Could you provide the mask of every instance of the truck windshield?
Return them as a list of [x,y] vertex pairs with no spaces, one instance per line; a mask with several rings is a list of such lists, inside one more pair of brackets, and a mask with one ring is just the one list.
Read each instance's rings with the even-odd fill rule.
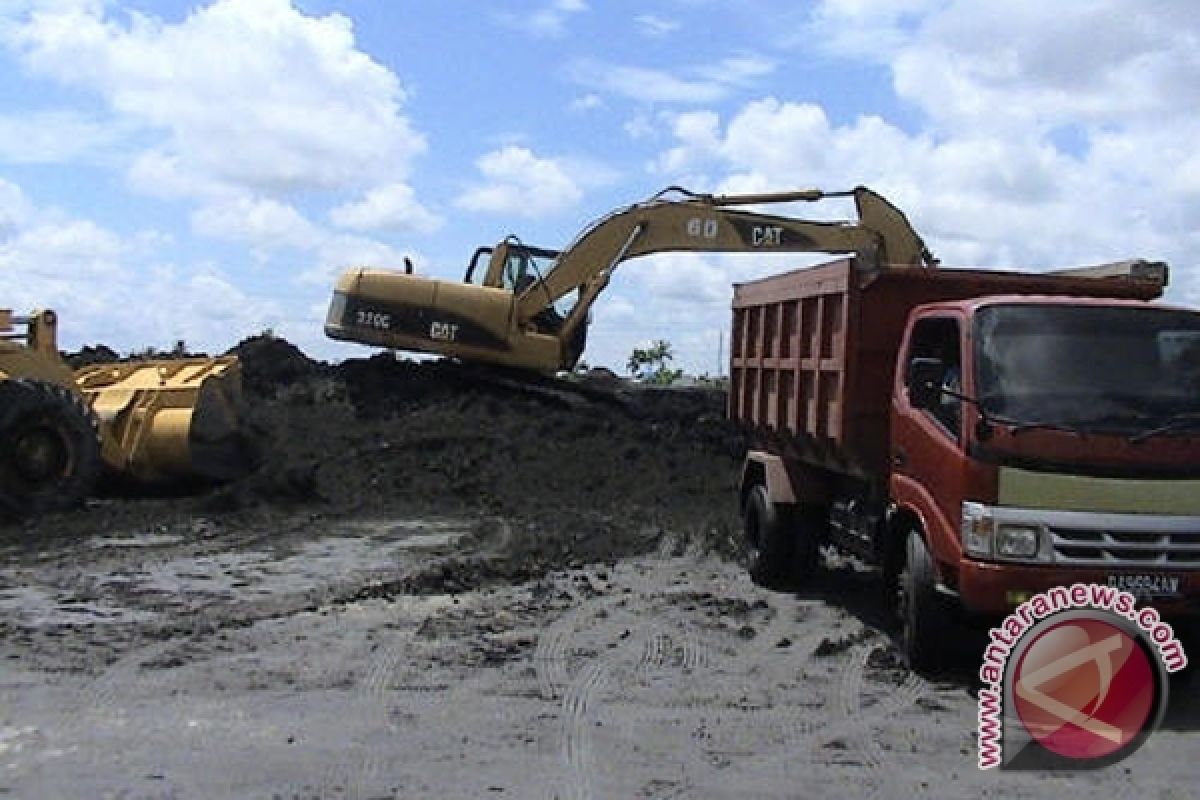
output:
[[1200,314],[1169,309],[1028,304],[995,305],[981,310],[976,320],[977,392],[984,410],[992,415],[1019,422],[1061,425],[1084,431],[1136,434],[1167,427],[1167,432],[1195,432],[1200,426],[1194,423],[1200,412]]

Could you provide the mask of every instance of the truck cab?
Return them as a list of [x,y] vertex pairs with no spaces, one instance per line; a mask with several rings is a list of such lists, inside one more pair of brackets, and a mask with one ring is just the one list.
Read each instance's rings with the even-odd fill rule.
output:
[[[891,497],[896,506],[913,516],[926,536],[941,589],[958,596],[968,612],[1003,614],[1034,593],[1073,582],[1108,584],[1150,598],[1163,610],[1187,610],[1200,590],[1200,391],[1200,313],[1132,301],[1080,297],[999,296],[915,308],[904,339],[893,392]],[[933,394],[920,392],[921,369],[932,370],[939,382]]]

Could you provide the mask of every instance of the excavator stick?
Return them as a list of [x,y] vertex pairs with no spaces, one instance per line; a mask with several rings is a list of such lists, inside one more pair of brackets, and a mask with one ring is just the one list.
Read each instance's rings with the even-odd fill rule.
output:
[[96,365],[82,368],[75,373],[75,384],[100,422],[103,442],[102,457],[109,468],[140,482],[155,483],[196,477],[219,481],[233,479],[245,474],[255,464],[251,448],[239,425],[242,396],[240,363],[234,356],[215,358],[191,358]]

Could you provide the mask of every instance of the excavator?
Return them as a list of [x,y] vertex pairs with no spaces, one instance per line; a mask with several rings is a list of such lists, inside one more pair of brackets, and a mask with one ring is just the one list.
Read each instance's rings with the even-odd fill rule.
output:
[[0,308],[0,516],[25,517],[78,506],[105,473],[139,484],[161,484],[192,480],[223,481],[238,477],[253,464],[252,451],[239,429],[241,397],[240,363],[236,357],[167,359],[101,364],[71,370],[57,349],[57,314],[47,309],[22,316]]
[[[615,211],[591,224],[562,251],[526,245],[512,235],[492,247],[479,247],[471,258],[463,283],[416,275],[406,258],[406,271],[356,268],[343,272],[336,284],[324,328],[330,338],[548,374],[574,369],[584,351],[590,309],[621,263],[640,256],[669,251],[724,252],[820,252],[855,255],[859,270],[873,271],[884,265],[936,268],[937,262],[901,211],[879,194],[862,186],[848,191],[827,192],[815,189],[773,193],[713,196],[671,186],[646,200]],[[852,197],[859,218],[854,221],[814,221],[761,212],[760,207]]]

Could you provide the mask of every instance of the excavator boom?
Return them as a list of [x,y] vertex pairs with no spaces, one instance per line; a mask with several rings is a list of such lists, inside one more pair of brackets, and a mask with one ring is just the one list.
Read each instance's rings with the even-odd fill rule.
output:
[[[713,196],[671,187],[646,200],[615,211],[592,224],[561,252],[526,246],[513,237],[477,251],[463,284],[385,270],[361,269],[347,271],[337,282],[325,332],[333,338],[549,372],[574,367],[584,348],[588,312],[621,263],[642,256],[665,252],[819,252],[854,255],[861,270],[871,271],[883,266],[935,267],[937,263],[901,211],[865,186],[839,193],[812,189],[777,193]],[[816,201],[836,196],[854,199],[858,220],[814,221],[748,208]],[[577,296],[566,310],[560,309],[573,293]]]

